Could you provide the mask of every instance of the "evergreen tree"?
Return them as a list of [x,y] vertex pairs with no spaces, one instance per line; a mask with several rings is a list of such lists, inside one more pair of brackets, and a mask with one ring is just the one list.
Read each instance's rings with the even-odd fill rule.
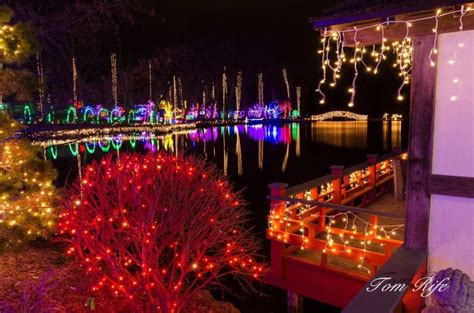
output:
[[33,31],[29,24],[21,23],[12,24],[12,20],[14,13],[8,6],[2,5],[0,7],[0,102],[2,102],[1,97],[7,97],[14,96],[17,101],[24,101],[30,99],[35,83],[34,77],[29,71],[17,68],[26,61],[37,48],[37,41]]
[[14,133],[21,128],[20,124],[8,117],[6,113],[0,113],[0,244],[2,248],[20,245],[30,240],[47,237],[54,232],[55,221],[56,217],[54,206],[57,194],[52,182],[58,174],[50,163],[41,159],[41,147],[35,147],[26,139],[18,139],[14,137]]

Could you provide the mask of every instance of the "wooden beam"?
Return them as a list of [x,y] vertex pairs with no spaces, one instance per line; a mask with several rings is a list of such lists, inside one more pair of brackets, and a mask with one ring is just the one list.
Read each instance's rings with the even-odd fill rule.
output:
[[[394,254],[383,266],[377,273],[360,291],[343,310],[342,313],[364,313],[368,312],[385,313],[392,313],[398,307],[404,296],[411,288],[410,283],[422,267],[426,259],[426,252],[411,250],[402,245]],[[398,284],[404,284],[405,288],[396,289],[391,291],[382,291],[382,285],[375,290],[374,287],[385,278],[387,278],[384,285],[389,283],[393,285]]]
[[432,160],[433,132],[435,104],[436,72],[436,67],[431,66],[427,56],[433,47],[434,34],[415,38],[413,45],[413,67],[411,91],[409,145],[409,152],[407,183],[405,240],[406,246],[410,249],[426,251],[427,247],[430,205],[429,180],[431,176]]
[[430,182],[430,193],[435,194],[470,198],[474,198],[474,177],[461,177],[455,176],[435,175],[431,175]]
[[[356,38],[359,46],[363,46],[381,44],[382,40],[382,33],[380,29],[378,31],[379,22],[369,22],[371,23],[340,27],[331,27],[328,32],[345,30],[344,37],[345,45],[350,46],[355,46],[355,33],[354,26],[358,28]],[[410,16],[405,15],[396,17],[394,22],[384,27],[384,38],[389,42],[402,41],[405,37],[407,33],[407,24],[401,21],[413,19]],[[408,29],[408,34],[410,38],[424,36],[432,34],[436,23],[435,18],[428,19],[415,22]],[[460,31],[460,21],[459,16],[452,14],[438,17],[438,34]],[[474,9],[464,15],[463,20],[463,30],[474,30]]]
[[436,1],[426,1],[423,3],[405,5],[398,3],[392,5],[385,3],[379,5],[353,9],[354,6],[344,12],[336,13],[329,15],[311,18],[309,21],[313,24],[313,29],[322,29],[326,27],[347,25],[364,22],[375,19],[380,20],[385,20],[391,17],[414,12],[418,14],[425,12],[433,12],[438,8],[444,8],[470,4],[465,0],[438,0]]

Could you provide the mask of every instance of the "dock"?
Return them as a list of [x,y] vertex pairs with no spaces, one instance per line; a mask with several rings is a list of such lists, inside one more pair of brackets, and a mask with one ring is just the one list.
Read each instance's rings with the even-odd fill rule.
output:
[[283,183],[274,183],[269,186],[271,204],[267,237],[271,242],[271,266],[265,278],[265,282],[288,291],[289,305],[298,303],[298,298],[302,296],[343,308],[403,244],[405,229],[405,203],[403,199],[403,164],[407,157],[406,153],[400,151],[383,156],[369,155],[367,162],[347,168],[332,165],[330,174],[296,186],[289,187]]

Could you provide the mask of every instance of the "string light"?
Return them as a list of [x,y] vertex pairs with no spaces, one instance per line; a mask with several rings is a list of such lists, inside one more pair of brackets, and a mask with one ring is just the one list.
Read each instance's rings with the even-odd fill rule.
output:
[[326,49],[327,33],[327,29],[324,29],[324,34],[322,40],[321,38],[322,45],[322,49],[317,52],[321,54],[321,56],[323,76],[321,80],[319,82],[317,87],[315,91],[320,94],[322,98],[321,98],[319,102],[320,104],[324,104],[325,102],[325,97],[326,97],[323,91],[322,90],[322,86],[326,81],[326,76],[327,72],[326,65],[326,53],[327,53]]
[[287,70],[288,69],[284,68],[282,70],[282,74],[286,88],[287,99],[290,99],[290,88],[288,79]]
[[[397,91],[397,100],[401,101],[405,99],[402,94],[403,88],[410,83],[413,48],[413,41],[409,36],[409,30],[417,22],[434,19],[435,24],[432,30],[434,34],[433,46],[430,51],[428,59],[432,67],[436,65],[434,57],[437,53],[439,18],[450,15],[460,14],[459,19],[460,27],[458,28],[462,31],[464,27],[463,18],[472,9],[463,5],[460,9],[446,12],[438,9],[433,16],[425,16],[420,18],[407,20],[387,20],[376,25],[371,25],[359,27],[355,27],[341,31],[334,31],[329,34],[325,28],[321,40],[322,48],[317,52],[321,55],[322,73],[322,78],[319,82],[316,91],[321,96],[320,101],[321,104],[325,103],[325,93],[321,90],[326,81],[328,68],[333,71],[333,80],[329,85],[333,88],[336,84],[337,80],[340,76],[341,66],[345,62],[344,43],[344,36],[348,33],[353,33],[354,55],[350,61],[354,66],[354,76],[352,86],[349,90],[351,97],[348,107],[353,107],[356,91],[355,84],[358,74],[357,62],[360,62],[365,67],[367,72],[371,72],[377,74],[382,61],[387,59],[386,51],[392,50],[396,56],[396,61],[393,66],[399,68],[399,75],[403,80]],[[357,40],[357,33],[363,30],[374,29],[381,32],[381,42],[379,51],[373,44],[371,54],[376,64],[372,67],[364,61],[365,47],[359,47],[359,43]],[[385,36],[385,27],[402,23],[406,26],[406,32],[404,38],[401,42],[395,41],[391,45],[387,45],[387,39]],[[335,58],[334,65],[331,64],[330,56],[331,48],[331,42],[335,42]]]
[[113,103],[115,106],[118,105],[118,87],[117,68],[117,60],[116,55],[117,54],[113,53],[111,55],[111,68],[112,88],[112,93]]
[[181,77],[178,77],[177,81],[178,89],[178,106],[181,108],[186,108],[184,107],[183,98],[183,89],[182,84]]
[[236,85],[235,89],[236,105],[236,111],[239,112],[240,112],[241,101],[242,89],[242,71],[238,71],[237,74]]
[[148,71],[149,89],[149,101],[152,101],[153,97],[152,80],[152,62],[151,59],[148,63]]
[[39,108],[40,112],[43,112],[43,108],[44,102],[45,92],[43,67],[39,53],[39,52],[36,53],[37,69],[38,88],[39,100]]
[[301,114],[301,86],[297,86],[296,89],[296,93],[297,107],[298,113]]
[[355,98],[356,92],[356,83],[358,75],[359,74],[357,65],[358,59],[358,54],[360,51],[359,46],[358,48],[359,43],[357,40],[357,33],[358,31],[356,27],[354,27],[354,41],[355,45],[354,54],[353,60],[350,61],[354,63],[354,76],[352,82],[352,89],[350,90],[351,96],[350,103],[349,101],[348,107],[353,107],[354,105]]
[[321,121],[330,120],[336,118],[341,118],[354,120],[359,121],[367,121],[368,119],[368,115],[357,114],[357,113],[346,111],[331,111],[322,114],[316,115],[312,115],[311,118],[312,121]]
[[56,217],[54,205],[57,195],[52,182],[56,177],[56,173],[51,164],[43,162],[37,159],[38,149],[31,146],[29,142],[24,139],[12,139],[15,132],[20,129],[21,125],[2,114],[0,118],[2,127],[0,129],[0,139],[2,143],[0,147],[0,182],[4,188],[0,193],[0,227],[2,235],[2,241],[8,244],[13,245],[38,237],[46,237],[54,231]]
[[226,101],[228,90],[226,72],[226,67],[224,67],[224,70],[222,76],[222,111],[225,115],[226,105]]
[[263,106],[264,104],[265,106],[264,97],[264,86],[263,77],[263,73],[260,72],[258,75],[258,103]]
[[74,57],[72,58],[72,62],[73,88],[73,98],[74,104],[76,104],[78,100],[77,88],[78,76],[76,61],[76,58]]

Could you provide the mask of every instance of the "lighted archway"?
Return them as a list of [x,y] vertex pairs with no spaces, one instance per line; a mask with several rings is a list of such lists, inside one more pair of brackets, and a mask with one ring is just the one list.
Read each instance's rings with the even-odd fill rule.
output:
[[109,112],[107,109],[103,108],[102,108],[97,112],[96,119],[96,123],[99,124],[100,124],[101,118],[103,116],[105,116],[107,120],[108,123],[110,123]]
[[77,111],[75,107],[71,106],[70,106],[67,111],[66,122],[69,124],[75,124],[77,121]]
[[24,121],[27,124],[31,124],[32,122],[32,114],[31,109],[29,105],[25,105],[23,113]]
[[89,106],[88,106],[84,108],[83,118],[83,122],[85,123],[89,121],[88,116],[89,116],[93,117],[89,120],[93,123],[94,121],[94,117],[95,113],[93,108]]

